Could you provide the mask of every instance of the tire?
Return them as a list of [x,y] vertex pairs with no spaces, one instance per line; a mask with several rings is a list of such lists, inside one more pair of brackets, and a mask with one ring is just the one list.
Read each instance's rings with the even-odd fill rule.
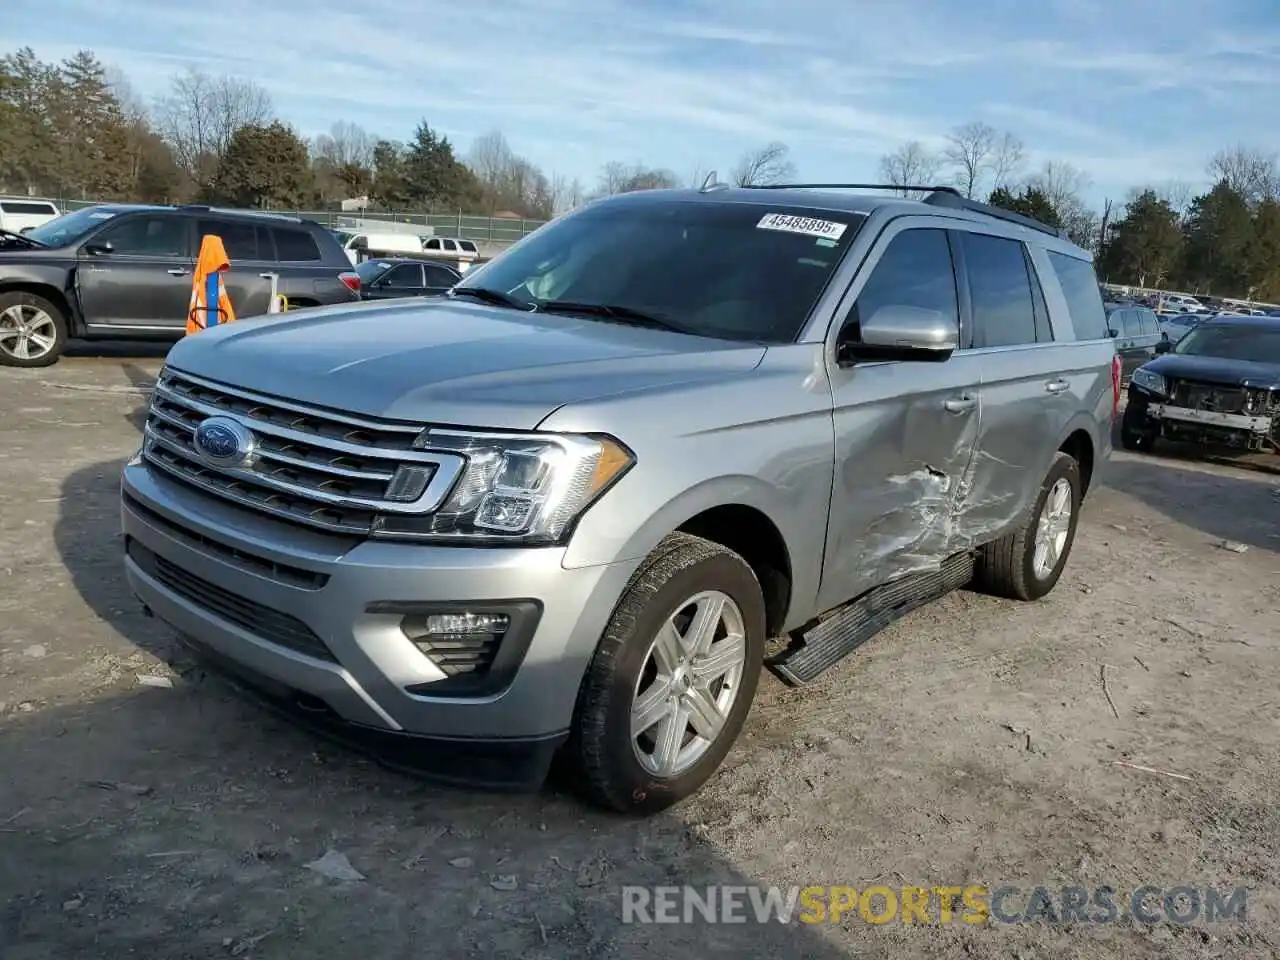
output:
[[[1154,446],[1155,436],[1148,432],[1137,428],[1142,421],[1134,404],[1131,400],[1126,407],[1121,422],[1120,437],[1122,447],[1128,451],[1149,452]],[[1142,408],[1145,414],[1145,404]]]
[[[981,548],[979,552],[975,580],[981,589],[998,596],[1026,601],[1039,600],[1054,588],[1068,560],[1076,533],[1082,496],[1081,477],[1078,462],[1066,453],[1058,452],[1047,474],[1028,519],[1021,529]],[[1052,492],[1058,498],[1061,483],[1065,483],[1068,489],[1066,501],[1070,506],[1070,514],[1065,520],[1065,539],[1058,540],[1057,556],[1047,570],[1039,569],[1037,563],[1037,534]]]
[[14,367],[37,368],[50,366],[58,360],[66,348],[68,337],[67,319],[60,308],[45,298],[23,291],[0,294],[0,365]]
[[[619,602],[583,679],[570,742],[570,755],[590,800],[606,808],[633,815],[647,815],[666,808],[691,795],[714,773],[737,738],[754,697],[764,656],[766,617],[762,588],[749,565],[739,555],[703,538],[677,533],[665,538],[635,574]],[[728,634],[741,630],[741,660],[736,673],[710,678],[712,657],[693,658],[690,672],[683,666],[664,675],[661,671],[672,660],[661,653],[672,648],[658,642],[659,631],[673,622],[681,655],[688,653],[679,634],[682,624],[692,628],[690,613],[713,612],[717,596],[726,600],[715,626],[713,653],[716,660],[736,659],[737,647],[727,641]],[[712,739],[698,734],[712,729],[701,718],[697,730],[685,713],[693,703],[718,702],[719,731]],[[670,714],[632,736],[633,710],[642,699]],[[679,754],[684,766],[660,763],[675,756],[660,745],[676,743],[675,730],[686,747]],[[672,699],[657,692],[675,693],[679,714],[672,712]]]

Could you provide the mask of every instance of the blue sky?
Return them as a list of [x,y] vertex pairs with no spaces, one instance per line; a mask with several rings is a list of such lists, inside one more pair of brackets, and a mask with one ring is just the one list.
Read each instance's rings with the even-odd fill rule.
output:
[[335,120],[352,120],[375,134],[404,140],[423,116],[465,150],[473,137],[499,127],[516,150],[549,172],[581,177],[590,187],[602,163],[617,160],[667,167],[686,178],[709,167],[726,174],[744,149],[778,138],[790,144],[799,175],[808,180],[862,180],[876,177],[879,156],[911,138],[935,147],[951,126],[975,119],[1015,132],[1027,145],[1031,167],[1049,158],[1068,161],[1090,175],[1089,199],[1118,198],[1134,183],[1203,182],[1207,155],[1234,142],[1280,150],[1280,4],[1275,0],[579,0],[440,0],[378,4],[346,0],[218,0],[1,0],[3,48],[31,45],[42,58],[60,58],[87,47],[124,72],[144,98],[161,94],[170,75],[189,66],[250,77],[270,91],[279,114],[306,136],[322,132]]

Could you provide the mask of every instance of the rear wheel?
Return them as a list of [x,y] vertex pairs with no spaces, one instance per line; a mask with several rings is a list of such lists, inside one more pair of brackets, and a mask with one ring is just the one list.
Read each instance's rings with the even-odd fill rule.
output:
[[979,553],[975,579],[978,586],[997,595],[1019,600],[1036,600],[1048,594],[1056,584],[1065,566],[1074,541],[1082,495],[1081,477],[1077,460],[1059,451],[1044,481],[1029,518],[1019,530],[983,547]]
[[23,367],[46,367],[56,362],[65,349],[68,337],[66,318],[58,307],[45,298],[26,292],[0,293],[0,365]]
[[715,543],[683,533],[667,537],[635,576],[614,613],[585,677],[575,720],[572,752],[591,798],[599,804],[626,813],[649,814],[667,807],[694,793],[717,769],[741,730],[755,692],[763,659],[766,624],[763,594],[754,573],[742,558]]

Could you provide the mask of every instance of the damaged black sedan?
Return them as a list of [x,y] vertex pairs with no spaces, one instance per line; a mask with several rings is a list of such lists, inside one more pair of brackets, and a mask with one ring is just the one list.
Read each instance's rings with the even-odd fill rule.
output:
[[1159,356],[1134,371],[1128,389],[1128,400],[1121,427],[1121,444],[1128,450],[1149,450],[1158,438],[1210,447],[1253,452],[1280,452],[1280,320],[1267,317],[1222,316],[1202,323],[1175,344],[1161,343]]

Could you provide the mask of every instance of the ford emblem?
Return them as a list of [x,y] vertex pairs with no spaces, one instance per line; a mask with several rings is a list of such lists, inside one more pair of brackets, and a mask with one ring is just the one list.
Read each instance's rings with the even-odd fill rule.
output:
[[238,421],[224,416],[214,416],[201,421],[195,430],[194,447],[206,462],[214,466],[228,468],[248,465],[254,450],[255,442],[254,435]]

